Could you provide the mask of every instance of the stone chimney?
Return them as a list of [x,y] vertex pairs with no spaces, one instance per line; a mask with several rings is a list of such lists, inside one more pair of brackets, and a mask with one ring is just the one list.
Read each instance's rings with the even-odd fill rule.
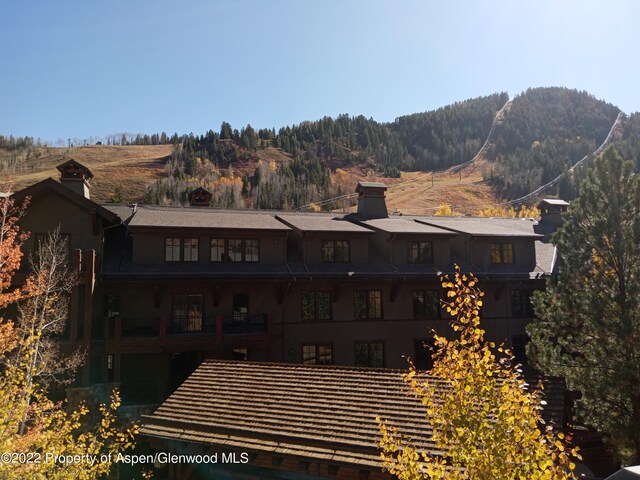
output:
[[211,202],[212,197],[212,193],[202,187],[198,187],[189,194],[189,201],[191,206],[198,207],[209,207]]
[[562,213],[566,212],[569,205],[569,203],[560,199],[549,199],[542,199],[538,205],[541,215],[540,223],[548,225],[555,230],[562,225]]
[[89,169],[81,164],[72,159],[56,167],[60,171],[61,175],[60,180],[61,184],[78,194],[88,199],[90,198],[90,186],[89,179],[93,178],[93,175]]
[[369,219],[388,218],[388,213],[385,198],[385,193],[387,186],[382,183],[376,182],[358,182],[356,191],[359,195],[358,202],[358,216],[365,220]]

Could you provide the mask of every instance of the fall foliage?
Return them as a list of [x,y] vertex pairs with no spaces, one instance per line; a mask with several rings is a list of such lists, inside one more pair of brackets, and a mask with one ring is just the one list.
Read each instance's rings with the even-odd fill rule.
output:
[[[0,305],[5,306],[18,303],[19,317],[14,319],[0,318],[0,462],[0,479],[89,479],[108,474],[118,453],[133,446],[137,426],[121,429],[115,413],[120,403],[118,392],[114,392],[110,403],[99,407],[99,421],[93,427],[84,422],[89,412],[84,404],[74,410],[67,409],[66,403],[52,401],[48,396],[49,375],[55,370],[51,362],[65,364],[60,357],[53,359],[47,353],[49,328],[59,328],[66,311],[59,307],[66,305],[65,290],[55,283],[53,276],[66,272],[59,252],[54,258],[44,256],[57,240],[51,237],[40,247],[41,257],[32,264],[32,273],[20,288],[12,287],[12,280],[20,265],[22,255],[19,244],[27,237],[19,228],[17,223],[25,207],[16,207],[10,198],[0,198]],[[74,455],[82,456],[80,461],[63,461]]]
[[572,457],[579,458],[576,448],[571,448],[563,434],[554,432],[551,426],[543,426],[541,415],[543,401],[541,389],[530,389],[517,368],[511,365],[512,354],[502,346],[485,340],[479,317],[483,293],[477,286],[478,280],[471,274],[463,275],[457,267],[454,279],[443,278],[442,288],[448,289],[446,309],[453,317],[450,324],[459,337],[453,340],[435,334],[434,365],[428,376],[417,371],[412,364],[403,378],[409,389],[425,406],[426,420],[431,426],[432,452],[419,452],[402,433],[378,418],[381,436],[379,443],[384,468],[401,480],[429,479],[574,479]]

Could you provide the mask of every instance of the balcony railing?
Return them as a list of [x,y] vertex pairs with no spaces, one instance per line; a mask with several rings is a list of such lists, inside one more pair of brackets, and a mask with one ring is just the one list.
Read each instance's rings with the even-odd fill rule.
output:
[[198,318],[185,318],[169,320],[167,324],[167,334],[207,334],[214,335],[216,330],[216,317],[200,317]]
[[268,315],[262,314],[257,315],[239,314],[234,314],[234,315],[222,317],[222,331],[223,335],[230,335],[253,334],[266,333],[268,330]]
[[124,318],[116,317],[109,320],[105,323],[105,329],[102,333],[105,338],[139,339],[146,338],[155,338],[162,339],[167,336],[186,335],[200,335],[220,337],[227,335],[265,334],[269,332],[270,316],[265,314],[248,315],[244,314],[233,314],[235,315],[195,318],[188,318],[174,319],[162,317],[150,318]]

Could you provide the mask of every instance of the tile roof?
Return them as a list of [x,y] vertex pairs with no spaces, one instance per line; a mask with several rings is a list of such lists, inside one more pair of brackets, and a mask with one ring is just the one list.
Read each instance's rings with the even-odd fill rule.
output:
[[258,212],[254,210],[230,210],[196,207],[178,207],[143,205],[138,205],[136,213],[129,223],[129,227],[167,227],[254,230],[273,230],[286,231],[291,229],[277,220],[271,212]]
[[530,219],[510,218],[478,217],[457,217],[435,216],[412,216],[418,222],[443,228],[458,232],[479,236],[515,236],[541,238],[542,236],[534,232],[534,227],[538,223],[534,220]]
[[[310,460],[357,465],[368,468],[380,468],[379,452],[376,445],[379,434],[375,417],[380,416],[412,438],[417,448],[437,453],[431,439],[431,427],[424,420],[425,411],[419,400],[406,393],[400,371],[339,366],[323,366],[206,360],[152,415],[143,417],[142,434],[169,440],[190,442],[304,458]],[[563,401],[553,401],[547,396],[547,403],[561,406]]]
[[344,216],[333,214],[312,213],[302,214],[285,214],[277,215],[275,217],[295,229],[305,232],[338,232],[361,233],[373,233],[371,230],[356,224],[350,221]]

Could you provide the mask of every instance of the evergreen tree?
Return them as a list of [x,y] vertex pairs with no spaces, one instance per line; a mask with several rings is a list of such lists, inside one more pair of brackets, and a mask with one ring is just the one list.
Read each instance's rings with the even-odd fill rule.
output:
[[611,448],[621,460],[640,464],[640,354],[638,347],[640,336],[640,176],[634,174],[632,163],[623,161],[615,149],[610,148],[596,162],[595,166],[581,186],[580,195],[564,217],[564,223],[554,237],[561,259],[558,278],[549,282],[546,291],[537,293],[533,301],[538,320],[528,327],[532,342],[527,350],[536,365],[547,374],[563,376],[569,388],[583,393],[577,411],[584,422],[609,434]]

